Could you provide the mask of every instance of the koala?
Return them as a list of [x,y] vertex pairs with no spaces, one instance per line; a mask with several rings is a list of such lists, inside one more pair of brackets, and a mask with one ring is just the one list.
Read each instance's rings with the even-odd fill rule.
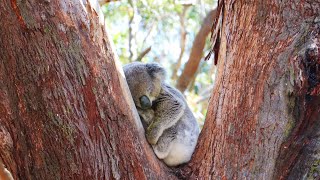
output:
[[151,145],[157,157],[165,162],[169,166],[176,166],[180,164],[188,162],[190,160],[196,145],[200,130],[198,124],[183,95],[176,89],[165,83],[165,79],[166,73],[165,69],[156,63],[148,63],[134,62],[124,66],[123,68],[128,85],[146,133],[147,140]]

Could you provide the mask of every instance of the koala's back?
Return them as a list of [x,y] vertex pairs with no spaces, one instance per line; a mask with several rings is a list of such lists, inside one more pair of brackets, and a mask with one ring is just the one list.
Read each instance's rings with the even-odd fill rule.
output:
[[171,146],[171,150],[166,158],[164,158],[165,163],[172,166],[183,163],[184,162],[188,162],[191,158],[193,152],[195,148],[199,134],[199,127],[197,122],[184,97],[178,90],[168,85],[164,84],[164,88],[166,89],[173,95],[180,98],[186,105],[184,112],[179,121],[172,127],[163,132],[162,136],[167,137],[166,134],[176,134],[172,139]]
[[[180,98],[186,105],[186,107],[184,113],[181,118],[174,127],[176,127],[176,129],[190,130],[190,132],[194,132],[199,134],[199,127],[195,117],[194,116],[192,112],[187,104],[187,103],[184,97],[181,93],[181,92],[174,88],[166,84],[164,84],[165,88],[174,95]],[[180,130],[179,132],[181,132]]]
[[193,116],[193,115],[188,112],[185,112],[187,113],[183,116],[182,116],[180,121],[173,127],[167,130],[163,133],[165,137],[166,133],[170,133],[175,132],[176,134],[171,144],[171,149],[168,155],[164,158],[164,162],[168,165],[171,166],[175,166],[179,164],[188,162],[190,160],[195,148],[199,134],[199,128]]

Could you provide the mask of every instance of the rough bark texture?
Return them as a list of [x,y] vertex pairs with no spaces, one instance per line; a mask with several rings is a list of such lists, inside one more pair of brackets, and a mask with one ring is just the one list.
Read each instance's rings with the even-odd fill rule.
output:
[[182,92],[184,92],[187,88],[194,76],[199,66],[201,60],[203,56],[203,51],[205,46],[206,38],[207,38],[212,26],[213,21],[215,18],[216,14],[216,10],[211,10],[207,15],[204,20],[202,25],[194,40],[190,54],[187,63],[186,63],[182,72],[177,81],[176,87]]
[[211,98],[206,121],[198,143],[198,148],[192,160],[184,170],[185,176],[193,178],[201,177],[215,179],[302,179],[307,177],[319,179],[320,163],[320,51],[320,5],[319,1],[246,1],[242,0],[236,1],[227,0],[219,4],[222,8],[223,16],[217,80],[214,91]]
[[16,179],[144,179],[170,177],[170,174],[166,174],[167,168],[159,163],[145,140],[141,124],[134,109],[126,84],[118,72],[121,68],[116,65],[116,57],[102,26],[103,18],[100,13],[97,2],[81,1],[3,0],[0,4],[0,146],[0,160]]

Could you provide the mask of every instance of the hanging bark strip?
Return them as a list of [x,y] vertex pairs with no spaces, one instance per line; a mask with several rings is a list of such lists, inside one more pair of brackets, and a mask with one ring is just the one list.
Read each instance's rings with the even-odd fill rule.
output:
[[218,0],[217,14],[215,18],[214,22],[212,26],[211,33],[212,33],[210,38],[212,42],[212,50],[210,50],[208,54],[205,58],[205,61],[209,60],[213,52],[214,54],[215,59],[214,60],[214,64],[217,65],[218,61],[218,54],[220,46],[220,41],[222,24],[224,12],[224,1],[220,1]]

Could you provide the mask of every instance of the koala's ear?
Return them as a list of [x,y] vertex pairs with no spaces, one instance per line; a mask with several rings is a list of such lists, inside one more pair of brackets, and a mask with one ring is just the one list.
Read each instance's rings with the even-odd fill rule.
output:
[[147,63],[146,66],[147,71],[149,75],[153,78],[158,78],[156,79],[164,80],[166,75],[166,71],[165,70],[162,66],[157,63]]

